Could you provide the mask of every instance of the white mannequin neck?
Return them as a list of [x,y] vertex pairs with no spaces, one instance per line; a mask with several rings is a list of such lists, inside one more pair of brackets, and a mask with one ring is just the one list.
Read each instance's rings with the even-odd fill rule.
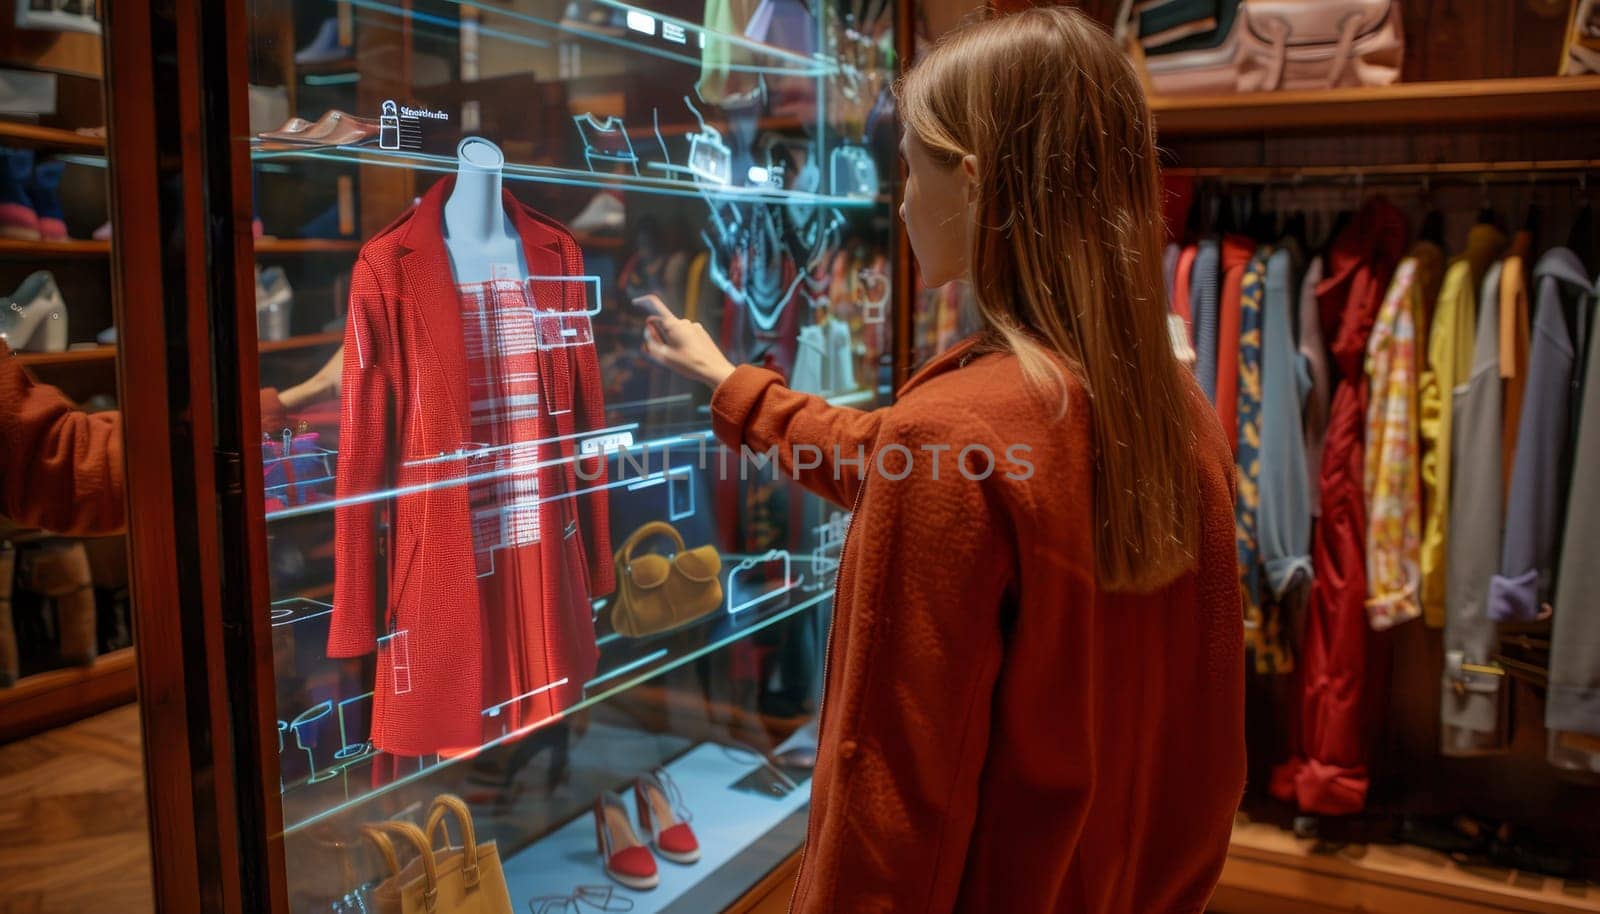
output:
[[455,185],[444,206],[442,227],[457,283],[468,284],[503,278],[514,272],[518,278],[527,275],[520,241],[502,203],[502,171],[504,156],[494,144],[480,138],[466,138],[458,147],[459,166]]

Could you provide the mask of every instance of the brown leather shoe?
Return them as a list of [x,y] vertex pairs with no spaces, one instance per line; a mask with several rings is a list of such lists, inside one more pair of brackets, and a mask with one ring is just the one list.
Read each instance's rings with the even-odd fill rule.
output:
[[9,543],[0,542],[0,688],[12,686],[20,674],[19,659],[10,598],[13,586],[15,550]]
[[55,601],[61,660],[66,663],[86,665],[92,663],[97,654],[96,607],[88,558],[82,543],[76,540],[55,542],[23,552],[19,560],[21,587]]

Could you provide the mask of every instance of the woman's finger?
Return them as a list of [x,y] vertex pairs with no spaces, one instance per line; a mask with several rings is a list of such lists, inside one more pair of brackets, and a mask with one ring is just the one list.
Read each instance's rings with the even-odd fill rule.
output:
[[654,316],[663,320],[672,320],[677,318],[661,299],[652,293],[634,298],[632,301],[634,305],[649,312]]
[[657,345],[663,346],[668,345],[671,338],[669,331],[663,320],[657,317],[651,316],[646,319],[646,336]]

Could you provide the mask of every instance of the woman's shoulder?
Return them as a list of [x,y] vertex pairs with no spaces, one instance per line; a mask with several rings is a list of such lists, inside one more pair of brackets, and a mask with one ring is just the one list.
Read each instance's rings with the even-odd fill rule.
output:
[[1002,436],[1013,437],[1019,433],[1087,423],[1087,410],[1076,410],[1071,407],[1086,394],[1079,380],[1065,365],[1059,365],[1061,383],[1035,383],[1026,376],[1017,355],[1003,351],[972,353],[962,364],[920,384],[895,405],[902,418],[938,425],[982,425]]

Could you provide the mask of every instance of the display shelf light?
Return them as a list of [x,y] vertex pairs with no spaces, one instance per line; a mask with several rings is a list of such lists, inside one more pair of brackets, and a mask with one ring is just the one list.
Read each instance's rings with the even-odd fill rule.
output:
[[[467,759],[475,758],[490,749],[522,739],[537,730],[578,714],[650,681],[755,635],[820,604],[832,598],[832,587],[762,618],[746,622],[742,619],[733,620],[736,630],[703,646],[678,656],[666,656],[659,650],[650,657],[663,661],[658,665],[641,669],[638,661],[629,661],[625,669],[601,672],[591,683],[621,679],[603,691],[587,695],[579,702],[551,716],[489,740],[475,750],[441,758],[436,763],[390,781],[370,791],[329,806],[300,820],[286,824],[283,834],[286,838],[317,824],[334,818]],[[635,674],[622,679],[622,672]]]
[[[714,186],[646,175],[612,174],[562,167],[508,163],[503,170],[504,180],[630,191],[654,195],[814,207],[819,206],[857,209],[878,206],[883,202],[875,198],[843,196],[765,187]],[[456,157],[402,150],[384,150],[373,147],[340,146],[293,149],[254,150],[253,156],[257,162],[296,158],[351,162],[366,165],[453,174],[460,168]]]

